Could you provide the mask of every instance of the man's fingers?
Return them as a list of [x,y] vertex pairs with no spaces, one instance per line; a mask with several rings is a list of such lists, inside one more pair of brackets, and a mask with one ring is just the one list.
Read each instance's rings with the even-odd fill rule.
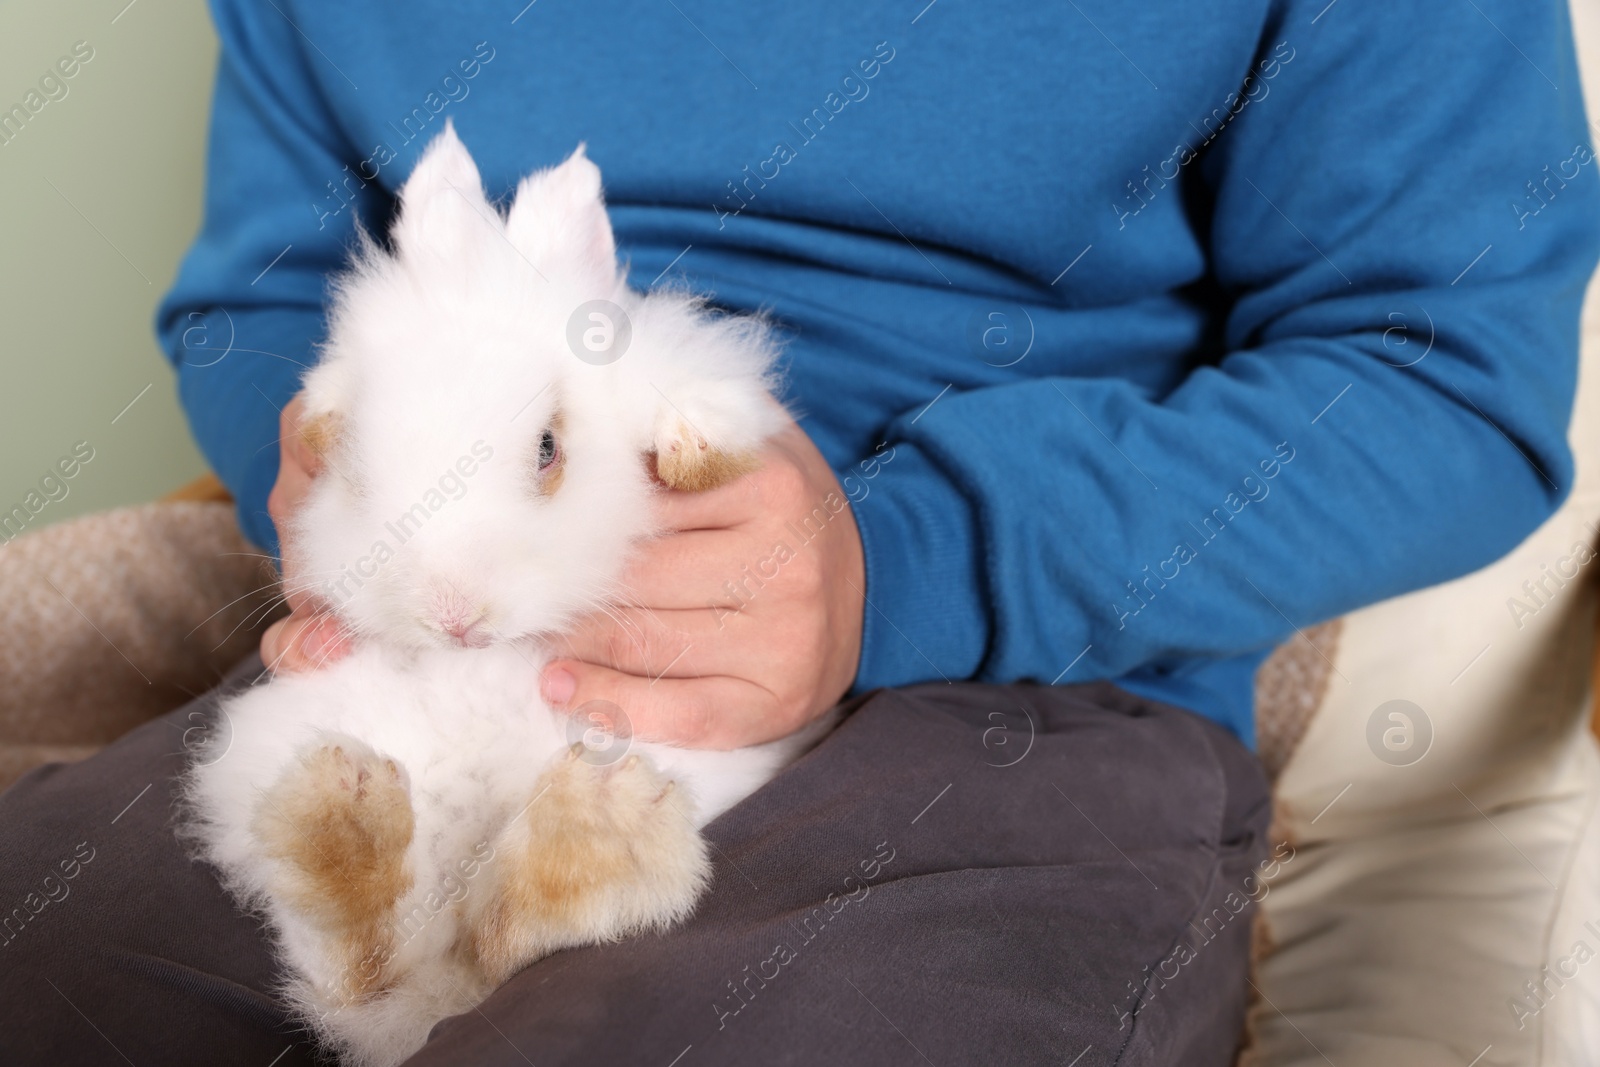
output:
[[[320,468],[320,459],[307,445],[302,435],[302,419],[304,401],[303,393],[295,395],[280,412],[280,440],[279,471],[267,500],[268,511],[282,543],[287,541],[290,521],[309,493],[313,478]],[[287,603],[296,615],[306,614],[311,608],[311,598],[299,580],[291,547],[286,543],[280,544]]]
[[586,705],[596,704],[596,714],[608,722],[615,716],[612,707],[620,708],[633,735],[643,740],[663,741],[697,748],[730,749],[763,742],[785,735],[793,726],[780,717],[776,697],[758,685],[738,678],[718,676],[689,679],[662,678],[655,680],[576,661],[560,660],[546,666],[541,693],[546,702],[583,721]]
[[752,578],[765,559],[769,574],[775,574],[778,564],[769,557],[789,555],[794,546],[761,545],[739,530],[692,530],[663,537],[642,545],[620,579],[624,602],[659,609],[682,609],[735,608],[759,586],[759,576]]
[[281,588],[290,610],[298,615],[309,614],[313,607],[314,589],[302,580],[295,556],[289,543],[288,524],[289,517],[298,506],[310,481],[302,474],[291,474],[286,468],[280,475],[268,498],[268,511],[280,536],[280,550],[282,573]]
[[[678,531],[724,529],[744,524],[782,505],[790,504],[805,492],[804,472],[793,463],[773,461],[766,455],[762,466],[717,488],[695,492],[671,490],[661,495],[657,503],[659,518],[667,528]],[[776,446],[788,432],[801,432],[791,425],[791,430],[780,434],[770,442]]]
[[728,645],[736,612],[731,610],[661,610],[621,607],[588,617],[556,642],[559,652],[565,657],[649,678],[668,677],[684,678],[724,673],[740,665],[739,650]]
[[330,616],[297,612],[273,624],[262,636],[261,655],[266,666],[275,672],[297,673],[314,670],[345,655],[350,649],[349,639],[335,619]]
[[746,522],[759,512],[759,494],[751,484],[752,476],[745,476],[723,486],[698,492],[668,490],[657,498],[657,516],[667,529],[677,531],[724,529]]

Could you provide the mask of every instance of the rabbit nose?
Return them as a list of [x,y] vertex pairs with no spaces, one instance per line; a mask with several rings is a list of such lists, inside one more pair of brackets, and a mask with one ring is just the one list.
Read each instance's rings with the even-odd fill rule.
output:
[[463,647],[479,648],[487,646],[491,641],[490,631],[481,615],[476,619],[469,621],[456,620],[447,622],[441,622],[441,629]]
[[433,600],[434,620],[439,630],[464,647],[483,647],[491,642],[491,633],[486,620],[487,610],[471,600],[450,584],[435,585]]

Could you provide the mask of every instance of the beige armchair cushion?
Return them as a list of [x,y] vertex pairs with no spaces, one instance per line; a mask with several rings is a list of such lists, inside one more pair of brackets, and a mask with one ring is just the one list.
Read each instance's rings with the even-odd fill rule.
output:
[[[1265,929],[1246,1062],[1263,1066],[1588,1067],[1600,1061],[1600,758],[1590,729],[1598,563],[1593,560],[1600,509],[1600,286],[1589,287],[1578,401],[1570,437],[1577,461],[1577,487],[1565,506],[1512,554],[1481,572],[1346,616],[1322,650],[1330,662],[1325,696],[1276,782],[1276,833],[1297,849],[1264,901]],[[1573,8],[1591,115],[1600,113],[1600,5],[1581,0]],[[1536,600],[1523,583],[1544,584]]]
[[98,513],[24,534],[0,550],[0,693],[0,789],[38,763],[82,758],[131,728],[207,690],[254,647],[272,612],[273,577],[260,556],[240,535],[230,505],[220,503],[169,502]]

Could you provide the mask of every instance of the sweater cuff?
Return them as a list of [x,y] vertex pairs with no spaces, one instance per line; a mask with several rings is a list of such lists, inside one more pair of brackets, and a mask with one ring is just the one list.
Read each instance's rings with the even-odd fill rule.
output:
[[957,681],[974,677],[985,656],[991,632],[982,572],[980,536],[973,506],[919,447],[902,442],[895,445],[891,460],[882,463],[878,478],[858,482],[863,491],[852,506],[863,547],[866,581],[861,657],[853,692],[938,680]]

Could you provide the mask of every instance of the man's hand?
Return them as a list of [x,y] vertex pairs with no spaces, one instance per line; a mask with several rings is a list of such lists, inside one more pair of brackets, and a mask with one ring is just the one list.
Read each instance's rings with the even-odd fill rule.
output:
[[[344,654],[350,647],[336,620],[325,612],[300,579],[290,553],[280,544],[283,561],[283,589],[292,614],[270,626],[263,636],[260,649],[263,662],[274,671],[301,671],[315,668]],[[322,470],[322,460],[307,444],[302,433],[303,395],[297,394],[282,410],[280,420],[280,467],[276,481],[268,499],[268,511],[282,540],[289,527],[287,519],[302,505],[314,477]]]
[[805,432],[793,423],[765,446],[758,470],[724,486],[701,493],[669,492],[660,501],[666,534],[644,546],[624,578],[625,602],[585,620],[567,640],[569,655],[547,666],[542,691],[548,702],[573,711],[596,699],[621,707],[636,735],[703,748],[729,749],[773,740],[793,732],[833,706],[853,682],[859,661],[864,605],[864,560],[858,529],[840,483]]

